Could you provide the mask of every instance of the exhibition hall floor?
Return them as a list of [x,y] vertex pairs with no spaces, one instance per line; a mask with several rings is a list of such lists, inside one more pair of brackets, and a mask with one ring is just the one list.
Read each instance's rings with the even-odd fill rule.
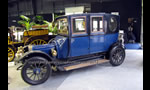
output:
[[21,78],[20,71],[18,71],[16,70],[17,66],[12,66],[8,67],[8,75],[10,78],[10,83],[8,86],[8,90],[143,90],[143,50],[126,50],[126,58],[124,62],[121,66],[115,67],[111,66],[109,63],[101,64],[89,67],[87,67],[71,71],[65,72],[57,72],[53,73],[51,77],[44,83],[39,85],[33,86],[30,85],[25,83]]

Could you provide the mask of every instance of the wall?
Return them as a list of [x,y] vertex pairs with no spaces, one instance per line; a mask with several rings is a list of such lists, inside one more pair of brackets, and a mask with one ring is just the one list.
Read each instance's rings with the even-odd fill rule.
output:
[[[19,19],[19,15],[25,15],[31,17],[35,16],[36,15],[40,15],[44,17],[44,19],[49,20],[47,21],[52,21],[52,13],[54,13],[58,15],[64,15],[65,13],[65,7],[83,6],[85,6],[85,8],[91,8],[90,7],[90,2],[88,2],[85,0],[15,0],[11,1],[13,0],[8,0],[8,26],[9,26],[13,25],[18,26],[18,24],[14,22],[11,21],[14,20],[18,21]],[[86,10],[88,11],[90,9]]]
[[120,18],[120,29],[125,30],[125,32],[127,32],[128,26],[128,18],[136,18],[137,20],[137,22],[134,27],[133,33],[135,34],[136,38],[136,42],[140,42],[141,25],[141,1],[139,0],[125,0],[127,1],[123,0],[125,1],[111,2],[100,2],[102,3],[98,2],[100,3],[95,2],[91,3],[91,12],[104,12],[108,13],[115,12],[119,12]]
[[[31,16],[31,17],[34,15],[43,15],[46,20],[51,21],[52,21],[52,13],[55,13],[61,15],[65,14],[65,7],[71,7],[80,6],[84,6],[85,8],[85,12],[104,12],[108,13],[113,12],[119,12],[120,16],[120,21],[121,29],[125,30],[126,33],[128,26],[128,18],[137,18],[137,21],[139,22],[136,23],[134,33],[137,39],[136,42],[140,42],[141,24],[141,0],[13,0],[13,2],[9,2],[8,5],[8,26],[14,25],[18,25],[14,22],[13,24],[12,20],[14,19],[18,20],[19,18],[18,16],[22,14],[24,15]],[[9,1],[11,0],[7,0]]]

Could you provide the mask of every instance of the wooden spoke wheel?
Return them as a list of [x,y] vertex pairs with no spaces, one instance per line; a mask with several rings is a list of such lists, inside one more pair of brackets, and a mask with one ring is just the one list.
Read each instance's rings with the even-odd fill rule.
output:
[[110,52],[110,56],[109,60],[110,58],[110,63],[114,66],[118,66],[122,64],[125,58],[125,52],[124,48],[120,47],[121,46],[117,46],[113,48],[112,49]]
[[8,62],[10,62],[14,60],[15,54],[14,49],[12,47],[8,47]]
[[41,45],[46,44],[48,43],[44,40],[40,39],[36,39],[34,40],[29,44],[32,45]]
[[52,70],[50,64],[48,64],[47,60],[44,58],[36,56],[37,57],[33,57],[29,59],[28,60],[24,65],[21,71],[21,75],[23,80],[27,83],[33,85],[35,85],[43,83],[48,79],[52,72]]

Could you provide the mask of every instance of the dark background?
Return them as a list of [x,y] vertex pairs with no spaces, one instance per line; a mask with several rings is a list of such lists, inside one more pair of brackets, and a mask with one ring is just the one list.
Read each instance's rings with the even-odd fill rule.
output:
[[19,19],[19,15],[23,15],[22,14],[32,18],[32,17],[36,15],[40,15],[44,17],[45,20],[52,21],[52,13],[59,15],[64,15],[65,13],[65,7],[71,7],[80,6],[84,6],[85,8],[85,12],[104,12],[108,13],[115,12],[119,12],[120,18],[120,29],[125,30],[123,31],[127,32],[128,26],[128,18],[134,18],[138,21],[137,22],[134,26],[133,34],[134,33],[136,37],[136,42],[140,42],[141,25],[142,5],[142,1],[140,0],[8,0],[8,26],[13,26],[11,25],[18,26],[18,24],[16,23]]

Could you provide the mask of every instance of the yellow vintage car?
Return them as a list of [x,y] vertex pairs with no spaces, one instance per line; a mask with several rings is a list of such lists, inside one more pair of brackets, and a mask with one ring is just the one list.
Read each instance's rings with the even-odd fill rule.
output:
[[37,26],[32,26],[32,29],[34,30],[30,30],[28,31],[24,30],[20,27],[8,27],[8,62],[9,62],[13,61],[15,57],[15,53],[17,52],[18,48],[18,47],[28,45],[38,45],[47,44],[47,43],[50,39],[55,37],[55,35],[49,35],[48,36],[49,32],[47,28],[49,26],[45,25],[41,25]]

